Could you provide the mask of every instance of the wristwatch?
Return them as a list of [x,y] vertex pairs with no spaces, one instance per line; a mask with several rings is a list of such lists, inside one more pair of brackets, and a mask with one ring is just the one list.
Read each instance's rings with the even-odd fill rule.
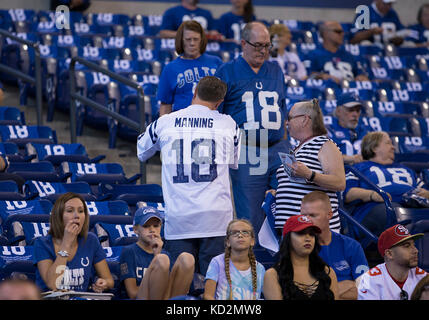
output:
[[67,251],[61,250],[57,252],[58,255],[62,257],[69,257],[69,253]]

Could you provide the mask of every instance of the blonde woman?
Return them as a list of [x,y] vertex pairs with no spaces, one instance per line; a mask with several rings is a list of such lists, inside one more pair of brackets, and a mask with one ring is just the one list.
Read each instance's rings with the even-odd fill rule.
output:
[[227,233],[225,241],[225,253],[217,256],[212,259],[207,271],[205,284],[204,299],[209,300],[252,300],[259,299],[262,291],[263,279],[265,272],[263,265],[256,261],[253,251],[253,247],[255,243],[255,235],[251,224],[248,220],[242,219],[235,219],[230,222],[227,228]]

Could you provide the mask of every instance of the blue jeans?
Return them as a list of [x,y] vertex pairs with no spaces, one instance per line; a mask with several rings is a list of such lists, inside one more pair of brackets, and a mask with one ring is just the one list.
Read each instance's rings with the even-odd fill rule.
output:
[[[265,215],[261,207],[265,197],[265,192],[269,189],[276,189],[278,184],[276,176],[276,172],[282,163],[277,152],[289,153],[289,145],[287,140],[282,140],[269,148],[261,148],[253,146],[248,146],[242,145],[239,168],[236,170],[230,169],[235,208],[237,218],[242,218],[250,220],[257,236],[265,218]],[[259,162],[254,164],[255,159],[248,159],[252,154],[259,158]]]
[[195,271],[205,276],[209,265],[213,257],[218,255],[224,253],[225,249],[225,236],[218,237],[198,238],[187,239],[171,240],[166,240],[166,244],[165,248],[169,253],[172,260],[170,265],[173,265],[179,255],[183,252],[187,252],[193,255],[195,259]]

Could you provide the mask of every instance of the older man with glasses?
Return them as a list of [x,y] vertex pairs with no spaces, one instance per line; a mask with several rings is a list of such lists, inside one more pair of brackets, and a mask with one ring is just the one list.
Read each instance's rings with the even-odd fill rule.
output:
[[338,83],[342,80],[355,81],[367,81],[368,79],[364,71],[359,65],[353,55],[348,52],[342,47],[344,42],[344,32],[340,23],[336,21],[326,21],[320,25],[319,30],[320,34],[323,39],[323,42],[322,46],[310,52],[308,58],[310,62],[311,77],[326,80],[331,79]]
[[269,189],[275,189],[277,185],[276,172],[281,163],[277,152],[288,152],[288,143],[285,139],[285,117],[286,111],[285,94],[286,90],[283,72],[277,63],[268,61],[270,49],[272,48],[269,31],[265,25],[259,22],[249,22],[242,30],[241,38],[242,56],[219,67],[215,75],[227,83],[227,91],[223,104],[218,108],[219,112],[230,115],[244,132],[238,170],[231,170],[231,177],[233,189],[235,209],[237,217],[249,219],[252,223],[256,233],[259,231],[265,216],[261,208],[265,195],[265,191]]

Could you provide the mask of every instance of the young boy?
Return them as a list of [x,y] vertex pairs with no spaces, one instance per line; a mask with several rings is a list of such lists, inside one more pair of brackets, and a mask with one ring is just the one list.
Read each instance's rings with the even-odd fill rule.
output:
[[162,223],[162,216],[156,208],[148,206],[140,208],[135,212],[134,219],[134,231],[138,236],[137,242],[131,245],[124,247],[121,253],[120,260],[121,281],[123,281],[128,295],[130,299],[158,300],[167,299],[175,296],[187,294],[193,278],[194,270],[194,259],[192,255],[188,253],[181,253],[171,269],[168,251],[163,250],[163,242],[160,235]]

